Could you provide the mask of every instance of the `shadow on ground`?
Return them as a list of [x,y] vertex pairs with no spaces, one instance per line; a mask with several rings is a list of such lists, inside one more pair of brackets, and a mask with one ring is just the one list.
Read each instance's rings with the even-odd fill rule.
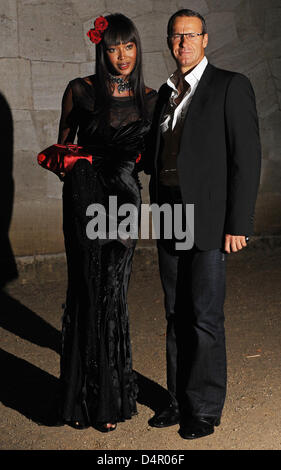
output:
[[[22,359],[1,349],[0,350],[1,377],[5,377],[0,388],[0,399],[4,405],[17,411],[38,424],[53,426],[58,422],[57,405],[59,398],[59,379]],[[12,333],[21,338],[41,347],[50,349],[59,354],[61,333],[51,325],[34,312],[2,290],[0,294],[0,327]],[[139,390],[138,402],[148,407],[155,412],[167,405],[169,401],[169,395],[165,389],[155,382],[135,371]]]
[[42,347],[46,347],[51,349],[58,353],[60,350],[60,332],[39,316],[20,302],[12,297],[4,291],[0,291],[0,327],[22,338]]

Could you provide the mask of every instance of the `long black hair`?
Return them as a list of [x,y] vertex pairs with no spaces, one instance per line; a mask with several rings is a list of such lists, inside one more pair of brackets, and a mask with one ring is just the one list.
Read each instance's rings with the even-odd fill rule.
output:
[[100,43],[96,44],[96,79],[98,83],[98,91],[96,105],[96,114],[100,114],[104,117],[109,109],[111,91],[107,77],[110,72],[112,72],[106,52],[109,46],[131,42],[135,43],[137,51],[136,62],[135,66],[130,76],[130,82],[134,98],[141,118],[146,118],[145,99],[145,88],[142,67],[142,51],[140,37],[135,25],[129,18],[124,15],[116,12],[105,17],[108,22],[108,27],[103,33],[103,37]]

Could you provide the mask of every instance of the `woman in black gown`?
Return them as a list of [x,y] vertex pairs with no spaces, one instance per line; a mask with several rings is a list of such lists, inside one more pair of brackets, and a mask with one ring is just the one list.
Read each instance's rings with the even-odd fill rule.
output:
[[77,78],[69,82],[63,97],[58,144],[73,143],[77,133],[78,145],[93,155],[93,165],[85,160],[78,161],[70,172],[64,175],[63,202],[63,225],[68,271],[68,286],[66,304],[62,325],[61,376],[61,398],[60,415],[63,422],[78,428],[92,426],[104,432],[115,429],[118,422],[132,417],[136,412],[137,386],[132,368],[132,362],[128,320],[127,293],[136,239],[118,236],[109,238],[108,228],[105,238],[87,238],[86,227],[90,220],[86,213],[88,206],[94,203],[102,204],[108,210],[110,196],[117,196],[117,209],[124,203],[134,204],[140,214],[141,197],[138,176],[143,161],[136,162],[144,149],[144,139],[149,129],[157,93],[144,85],[142,74],[141,46],[137,30],[131,20],[119,13],[95,20],[95,29],[88,33],[91,40],[96,43],[96,74],[85,78]]

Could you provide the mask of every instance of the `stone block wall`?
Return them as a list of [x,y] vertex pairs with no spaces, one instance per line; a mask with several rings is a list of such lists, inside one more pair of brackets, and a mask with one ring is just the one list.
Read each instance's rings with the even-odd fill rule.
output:
[[[1,97],[12,113],[12,133],[4,132],[1,141],[12,139],[13,150],[7,155],[2,146],[1,160],[10,158],[11,162],[2,168],[1,183],[3,188],[7,188],[7,181],[11,181],[13,209],[6,215],[10,225],[9,237],[14,255],[28,255],[64,252],[62,232],[61,195],[62,184],[54,175],[41,169],[36,162],[37,152],[57,141],[62,93],[70,79],[94,73],[95,57],[95,48],[85,35],[97,16],[113,12],[121,12],[133,19],[139,30],[142,41],[145,77],[147,85],[157,89],[176,68],[166,45],[166,25],[171,14],[181,8],[195,9],[206,17],[209,35],[209,44],[205,54],[214,65],[246,74],[251,80],[256,93],[262,141],[263,155],[262,176],[256,215],[256,235],[277,235],[281,233],[280,207],[281,201],[280,177],[281,171],[281,0],[275,0],[154,0],[6,0],[0,1],[0,87]],[[147,177],[143,175],[144,201],[148,202]],[[1,112],[1,122],[6,116]],[[5,205],[5,190],[3,194]]]

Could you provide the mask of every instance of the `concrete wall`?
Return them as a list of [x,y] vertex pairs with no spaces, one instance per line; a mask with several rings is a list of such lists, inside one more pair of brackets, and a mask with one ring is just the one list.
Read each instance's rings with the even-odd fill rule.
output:
[[[51,173],[43,170],[37,165],[36,156],[39,151],[56,142],[62,94],[69,80],[79,76],[85,76],[94,72],[94,47],[86,37],[86,33],[98,15],[119,11],[133,19],[139,29],[143,44],[146,84],[157,89],[174,70],[175,66],[166,45],[166,25],[171,14],[180,8],[193,8],[205,15],[209,32],[208,58],[215,65],[244,73],[251,79],[256,93],[263,148],[262,180],[257,207],[256,234],[281,234],[280,208],[281,198],[280,178],[281,172],[281,27],[281,0],[141,0],[0,0],[0,65],[1,119],[9,128],[5,130],[1,123],[2,136],[1,171],[2,203],[5,207],[5,228],[10,224],[9,236],[14,255],[27,255],[62,252],[64,248],[61,227],[61,182]],[[145,201],[147,199],[147,178],[143,176]]]

